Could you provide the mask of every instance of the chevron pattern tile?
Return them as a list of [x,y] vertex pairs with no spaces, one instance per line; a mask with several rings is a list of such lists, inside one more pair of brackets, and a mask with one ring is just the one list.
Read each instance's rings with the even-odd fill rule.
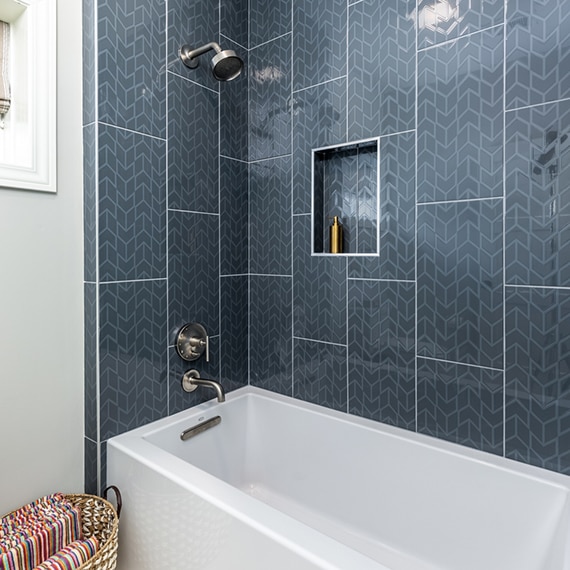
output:
[[362,281],[349,281],[348,292],[348,367],[349,389],[349,412],[361,416],[411,430],[415,430],[415,287],[413,283]]
[[570,286],[570,259],[568,255],[568,246],[570,238],[569,203],[570,188],[566,172],[570,167],[566,160],[570,146],[570,101],[534,107],[507,113],[506,134],[506,222],[505,233],[506,255],[506,282],[513,284],[547,286]]
[[221,157],[220,162],[220,237],[221,275],[228,275],[248,273],[248,212],[249,206],[248,183],[248,163]]
[[250,164],[250,216],[249,220],[250,256],[250,273],[291,275],[291,242],[292,238],[291,219],[291,157],[284,157]]
[[244,48],[224,38],[224,49],[232,49],[244,60],[244,67],[240,75],[232,81],[220,83],[220,152],[222,156],[234,158],[244,161],[248,161],[249,151],[249,127],[248,122],[249,118],[248,103],[248,82],[249,70],[248,53]]
[[85,493],[99,495],[98,482],[98,469],[97,464],[98,454],[97,443],[87,438],[84,438],[84,485]]
[[248,362],[249,314],[249,279],[247,275],[239,276],[225,277],[221,279],[221,331],[220,338],[221,356],[220,373],[224,388],[229,390],[241,387],[248,384],[249,378]]
[[502,368],[503,326],[502,284],[503,280],[502,253],[502,200],[427,205],[418,208],[418,265],[417,288],[418,355],[463,363],[498,368]]
[[189,45],[193,48],[201,46],[213,41],[219,41],[220,21],[219,2],[205,2],[201,0],[168,0],[168,30],[167,34],[168,40],[168,70],[178,75],[189,79],[215,91],[219,91],[219,83],[213,76],[210,69],[210,54],[201,57],[199,66],[195,69],[188,68],[183,64],[178,55],[179,49],[184,45]]
[[570,475],[570,408],[568,404],[570,392],[570,367],[568,363],[568,351],[570,344],[570,291],[557,289],[515,288],[507,287],[506,294],[506,453],[507,457]]
[[343,0],[297,0],[293,7],[293,89],[298,90],[343,76],[346,72],[347,2]]
[[97,149],[97,127],[93,124],[83,127],[83,217],[84,257],[84,280],[92,282],[96,281],[97,275]]
[[250,330],[250,366],[251,374],[250,381],[251,385],[287,395],[292,396],[292,340],[291,317],[291,277],[261,276],[251,275],[250,280],[250,321],[256,325]]
[[340,79],[293,94],[292,104],[293,126],[293,176],[294,214],[311,213],[311,149],[318,148],[346,142],[346,79]]
[[99,159],[101,166],[99,172],[99,279],[103,281],[162,278],[166,277],[166,143],[158,139],[102,125],[99,128]]
[[96,121],[97,101],[97,65],[95,14],[95,0],[83,0],[82,23],[83,75],[83,126],[87,125]]
[[503,82],[503,39],[502,28],[489,30],[444,45],[420,52],[418,58],[418,202],[502,196]]
[[250,160],[254,160],[285,155],[291,153],[291,115],[289,102],[291,93],[291,40],[289,36],[284,36],[250,51],[249,60],[249,84]]
[[169,216],[169,249],[168,256],[169,316],[170,344],[174,343],[174,334],[187,322],[199,322],[205,327],[209,335],[214,336],[219,335],[219,216],[175,211],[170,211]]
[[418,47],[422,48],[456,38],[503,23],[504,19],[504,2],[497,0],[447,0],[443,2],[435,2],[431,0],[418,0]]
[[220,5],[220,26],[221,34],[239,44],[247,49],[249,47],[248,36],[248,23],[249,19],[248,12],[248,0],[221,0]]
[[291,20],[292,0],[250,0],[249,15],[249,22],[250,30],[249,32],[251,48],[276,38],[285,34],[291,32]]
[[84,340],[84,375],[84,435],[94,441],[98,440],[97,425],[97,369],[96,365],[97,359],[97,329],[98,325],[97,318],[97,285],[93,283],[84,283],[84,321],[85,325]]
[[98,5],[98,73],[99,121],[160,137],[165,137],[166,99],[166,74],[164,69],[165,53],[165,36],[166,16],[163,0],[124,0],[120,2],[113,0],[99,0]]
[[373,257],[353,257],[348,260],[349,277],[360,278],[415,280],[415,146],[413,133],[402,133],[382,138],[380,144],[380,255]]
[[140,281],[128,283],[114,283],[100,286],[100,359],[101,439],[104,440],[164,416],[167,412],[167,393],[166,386],[167,364],[166,341],[167,289],[165,281]]
[[347,347],[294,338],[293,397],[343,412],[347,411],[347,390],[346,367]]
[[293,313],[294,333],[296,337],[339,344],[346,344],[346,310],[347,282],[346,259],[339,257],[318,257],[310,255],[310,215],[294,217],[294,254],[293,263],[294,309]]
[[218,94],[175,75],[169,73],[169,84],[168,163],[168,177],[169,207],[175,209],[214,213],[218,212],[219,191],[218,187],[219,127],[219,111]]
[[570,97],[570,39],[567,28],[570,24],[570,14],[567,3],[563,1],[535,0],[531,2],[520,0],[508,1],[506,52],[506,105],[509,109]]
[[410,16],[415,11],[415,0],[395,2],[388,0],[366,0],[349,6],[348,69],[348,109],[349,141],[413,129],[415,125],[415,72],[416,58],[414,21]]
[[502,455],[503,451],[503,372],[430,360],[418,358],[418,392],[417,396],[418,418],[417,431],[423,433],[491,453]]

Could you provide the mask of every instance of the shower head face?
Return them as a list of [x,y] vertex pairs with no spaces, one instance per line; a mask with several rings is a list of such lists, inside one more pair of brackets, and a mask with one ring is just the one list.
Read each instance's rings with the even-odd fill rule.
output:
[[224,50],[216,54],[211,61],[211,67],[214,77],[219,81],[230,81],[236,78],[241,73],[243,66],[243,60],[232,50]]

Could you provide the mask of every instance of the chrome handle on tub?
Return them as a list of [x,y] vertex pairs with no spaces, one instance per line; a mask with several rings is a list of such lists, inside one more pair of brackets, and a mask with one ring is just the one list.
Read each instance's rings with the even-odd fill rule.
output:
[[177,334],[176,339],[176,350],[180,357],[187,361],[193,361],[199,358],[205,352],[206,363],[210,361],[209,346],[209,336],[205,328],[200,323],[188,323],[181,328]]
[[216,416],[202,422],[191,428],[184,430],[180,435],[180,440],[185,441],[221,423],[221,416]]

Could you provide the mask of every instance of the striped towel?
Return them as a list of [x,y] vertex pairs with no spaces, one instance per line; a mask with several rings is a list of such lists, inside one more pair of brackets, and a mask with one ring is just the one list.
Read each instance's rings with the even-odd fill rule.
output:
[[86,540],[74,541],[39,565],[35,570],[76,570],[96,554],[99,548],[99,544],[96,537],[92,537]]
[[9,50],[10,44],[10,27],[8,23],[0,21],[0,117],[7,113],[11,104],[11,99],[9,79],[9,62],[10,54]]
[[0,570],[31,570],[48,558],[72,542],[82,538],[81,531],[80,512],[68,502],[62,494],[54,494],[39,499],[2,518],[0,526]]

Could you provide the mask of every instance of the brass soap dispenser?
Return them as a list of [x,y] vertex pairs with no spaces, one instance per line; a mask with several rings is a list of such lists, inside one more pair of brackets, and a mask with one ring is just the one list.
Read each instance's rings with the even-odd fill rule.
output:
[[333,216],[333,222],[329,229],[329,233],[330,253],[343,253],[343,227],[339,220],[339,216]]

